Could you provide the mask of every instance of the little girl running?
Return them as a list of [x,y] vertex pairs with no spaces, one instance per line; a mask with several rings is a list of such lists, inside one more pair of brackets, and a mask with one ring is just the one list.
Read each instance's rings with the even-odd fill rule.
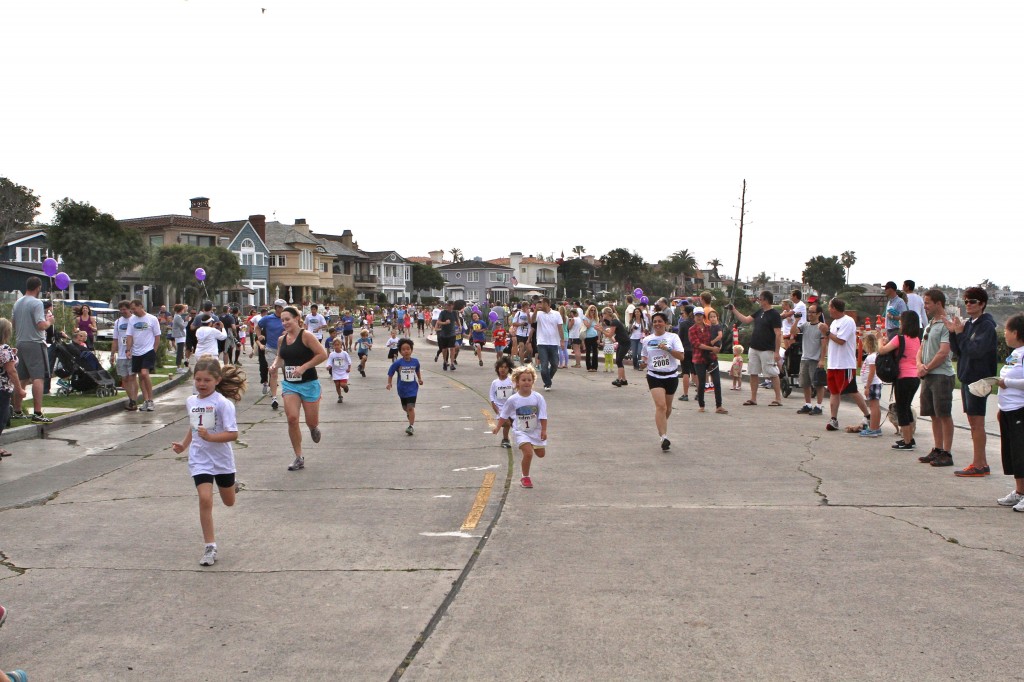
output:
[[348,381],[352,363],[351,358],[347,352],[343,350],[341,338],[334,338],[332,342],[332,352],[328,355],[327,362],[328,367],[335,385],[338,398],[337,403],[343,403],[343,398],[342,391],[349,392]]
[[[510,377],[511,373],[514,369],[514,365],[510,357],[502,357],[495,362],[495,370],[498,378],[492,381],[489,394],[491,404],[495,413],[500,419],[501,410],[509,397],[515,393],[515,387]],[[502,426],[503,436],[500,446],[510,449],[509,433],[510,425],[506,423]]]
[[355,343],[356,352],[359,359],[359,371],[362,377],[366,378],[365,368],[367,361],[369,352],[372,348],[372,337],[367,329],[360,330],[360,338]]
[[493,430],[494,435],[507,423],[511,422],[517,445],[521,452],[522,488],[533,488],[530,476],[530,466],[534,454],[541,458],[546,455],[547,420],[546,402],[542,396],[532,390],[536,377],[535,371],[531,365],[525,364],[512,371],[512,380],[518,392],[507,399],[501,411],[499,421]]
[[217,554],[213,518],[213,485],[215,481],[222,501],[227,507],[234,506],[237,489],[235,464],[231,442],[237,440],[238,434],[234,402],[240,400],[246,388],[245,373],[233,365],[222,367],[215,358],[204,357],[197,362],[194,369],[194,385],[197,393],[187,398],[186,404],[190,422],[190,429],[183,441],[171,443],[174,452],[179,454],[188,449],[189,469],[198,493],[201,525],[205,546],[199,565],[208,566],[215,564]]

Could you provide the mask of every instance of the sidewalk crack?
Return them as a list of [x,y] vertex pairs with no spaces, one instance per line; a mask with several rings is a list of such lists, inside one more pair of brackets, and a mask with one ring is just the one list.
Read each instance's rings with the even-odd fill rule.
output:
[[805,459],[800,461],[797,466],[798,470],[812,478],[816,481],[814,492],[819,498],[819,504],[823,506],[828,506],[829,502],[828,497],[822,491],[823,479],[809,471],[805,466],[815,459],[815,453],[812,447],[820,438],[820,436],[812,436],[810,440],[804,444],[809,456]]
[[998,553],[1017,558],[1024,558],[1024,554],[1020,554],[1001,549],[968,545],[961,542],[955,537],[946,535],[928,527],[917,524],[909,520],[897,517],[893,515],[880,513],[871,509],[854,505],[850,505],[861,510],[879,517],[890,519],[904,523],[920,530],[923,530],[943,540],[948,543],[956,545],[965,549],[989,552]]

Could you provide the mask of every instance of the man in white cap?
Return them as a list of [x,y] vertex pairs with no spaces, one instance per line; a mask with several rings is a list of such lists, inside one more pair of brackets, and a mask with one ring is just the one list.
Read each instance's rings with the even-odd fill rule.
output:
[[260,341],[265,347],[266,358],[269,368],[269,382],[271,398],[271,406],[275,411],[279,406],[277,394],[278,382],[277,371],[274,367],[274,362],[277,357],[279,339],[284,332],[280,316],[287,304],[284,299],[276,299],[274,303],[274,312],[266,315],[261,318],[258,324],[260,335]]

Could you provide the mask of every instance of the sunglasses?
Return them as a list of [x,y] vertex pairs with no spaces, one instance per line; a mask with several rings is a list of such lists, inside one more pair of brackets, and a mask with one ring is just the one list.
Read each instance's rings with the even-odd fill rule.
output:
[[981,301],[978,299],[964,299],[964,303],[967,304],[979,304]]

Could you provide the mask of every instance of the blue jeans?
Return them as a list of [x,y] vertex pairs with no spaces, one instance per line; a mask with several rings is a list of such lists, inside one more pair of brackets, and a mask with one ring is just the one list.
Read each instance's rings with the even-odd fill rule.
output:
[[641,343],[642,339],[630,339],[633,368],[638,370],[639,368],[641,357]]
[[557,370],[559,345],[537,345],[536,349],[539,355],[540,371],[543,384],[546,388],[551,386],[553,377]]

